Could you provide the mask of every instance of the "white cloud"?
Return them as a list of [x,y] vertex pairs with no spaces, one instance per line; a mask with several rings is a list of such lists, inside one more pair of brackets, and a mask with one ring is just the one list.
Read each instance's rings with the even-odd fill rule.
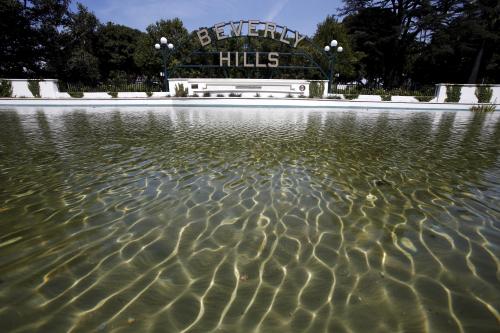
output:
[[278,0],[280,1],[275,1],[266,18],[267,21],[273,21],[281,12],[287,4],[289,0]]

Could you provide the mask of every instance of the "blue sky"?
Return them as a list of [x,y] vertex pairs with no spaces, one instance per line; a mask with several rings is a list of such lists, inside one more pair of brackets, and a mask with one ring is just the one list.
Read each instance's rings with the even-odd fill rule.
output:
[[[189,31],[194,30],[202,26],[211,26],[216,23],[232,20],[249,19],[269,20],[289,27],[305,34],[312,35],[316,29],[316,25],[323,20],[330,14],[336,14],[338,9],[342,4],[342,0],[206,0],[79,0],[85,5],[104,23],[109,21],[130,26],[142,30],[148,25],[162,18],[166,19],[176,17],[181,18]],[[74,7],[77,0],[74,0],[73,7]]]

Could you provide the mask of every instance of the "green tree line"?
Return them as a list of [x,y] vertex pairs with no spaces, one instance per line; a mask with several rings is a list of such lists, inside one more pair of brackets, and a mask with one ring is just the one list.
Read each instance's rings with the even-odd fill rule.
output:
[[[337,39],[344,49],[343,53],[337,55],[334,67],[338,82],[359,82],[367,86],[396,87],[426,85],[442,82],[465,83],[493,83],[500,75],[500,0],[344,0],[343,7],[318,24],[315,33],[299,45],[299,50],[310,57],[284,56],[280,59],[288,65],[309,65],[314,62],[327,71],[328,61],[322,49],[332,39]],[[159,74],[162,69],[161,58],[153,46],[163,35],[176,46],[169,64],[171,71],[179,64],[213,64],[218,61],[216,56],[191,54],[200,48],[195,32],[189,32],[179,18],[165,19],[153,23],[143,31],[110,22],[102,24],[91,10],[79,3],[73,12],[70,8],[71,0],[0,0],[0,78],[56,78],[66,82],[93,85],[112,82],[160,81]],[[177,68],[173,76],[206,76],[304,78],[319,79],[324,77],[324,73],[297,68],[285,71],[267,69],[250,71],[235,68],[223,69]],[[271,40],[239,38],[225,40],[207,47],[204,51],[241,50],[288,52],[292,50]]]

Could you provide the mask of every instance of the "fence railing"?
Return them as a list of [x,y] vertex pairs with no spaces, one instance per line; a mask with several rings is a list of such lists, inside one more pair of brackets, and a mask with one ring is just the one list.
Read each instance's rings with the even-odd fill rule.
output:
[[159,84],[139,83],[129,83],[107,84],[88,85],[77,83],[69,83],[59,82],[58,84],[60,92],[146,92],[161,91],[161,87]]
[[407,96],[435,96],[435,86],[419,87],[418,89],[406,88],[395,88],[373,87],[367,87],[362,85],[352,84],[334,84],[332,87],[332,94],[357,95],[376,95]]

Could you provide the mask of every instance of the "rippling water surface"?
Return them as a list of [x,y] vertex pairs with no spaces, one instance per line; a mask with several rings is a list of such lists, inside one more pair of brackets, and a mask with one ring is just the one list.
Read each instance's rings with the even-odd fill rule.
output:
[[496,114],[422,112],[222,109],[66,109],[36,109],[0,110],[0,327],[3,332],[142,332],[493,332],[499,329],[500,293],[500,117]]

